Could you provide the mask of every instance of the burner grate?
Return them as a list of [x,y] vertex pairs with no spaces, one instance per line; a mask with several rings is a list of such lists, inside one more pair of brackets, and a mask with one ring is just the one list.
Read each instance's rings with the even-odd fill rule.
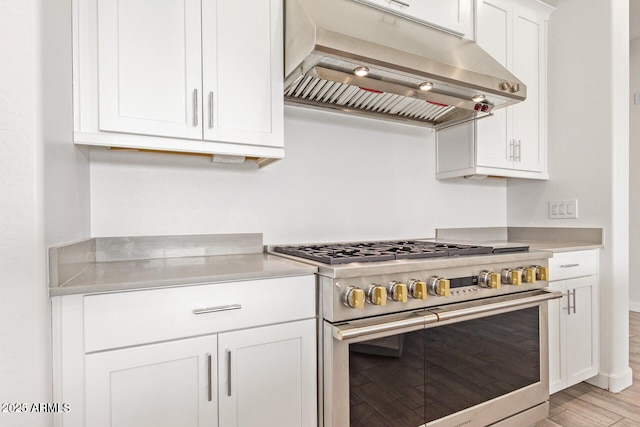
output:
[[273,249],[278,252],[327,264],[344,264],[354,262],[364,262],[387,261],[399,259],[415,259],[439,257],[448,257],[469,255],[492,254],[494,249],[488,246],[466,245],[417,241],[381,241],[377,242],[365,242],[319,245],[291,246],[280,246]]

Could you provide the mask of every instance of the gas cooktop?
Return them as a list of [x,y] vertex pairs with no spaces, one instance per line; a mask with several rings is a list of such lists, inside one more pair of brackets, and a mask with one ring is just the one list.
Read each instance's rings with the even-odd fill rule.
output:
[[[399,241],[385,241],[323,244],[292,246],[278,246],[273,248],[275,252],[286,254],[326,264],[344,264],[354,262],[362,262],[385,261],[401,259],[411,259],[489,254],[503,252],[503,250],[488,246],[413,240],[403,240]],[[528,245],[519,247],[509,247],[508,252],[528,252]]]

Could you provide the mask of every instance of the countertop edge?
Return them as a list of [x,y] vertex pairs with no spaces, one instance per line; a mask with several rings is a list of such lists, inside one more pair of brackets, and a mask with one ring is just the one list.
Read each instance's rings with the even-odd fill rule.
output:
[[605,248],[603,244],[575,243],[544,242],[512,242],[515,243],[520,243],[530,245],[531,249],[547,251],[554,253],[569,252],[588,250],[600,249]]
[[252,273],[239,273],[200,278],[188,277],[182,280],[176,279],[140,282],[130,282],[99,284],[92,284],[62,287],[49,288],[49,297],[53,297],[79,294],[88,295],[104,293],[123,292],[193,286],[211,285],[221,283],[238,282],[250,280],[256,280],[276,278],[306,276],[315,274],[318,270],[314,267],[299,268],[289,271],[283,271],[270,274]]

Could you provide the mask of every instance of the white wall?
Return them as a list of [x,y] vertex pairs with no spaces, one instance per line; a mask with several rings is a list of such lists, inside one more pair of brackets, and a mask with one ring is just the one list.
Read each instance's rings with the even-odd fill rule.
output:
[[48,247],[62,243],[87,238],[90,234],[90,208],[89,157],[88,148],[73,145],[72,66],[71,2],[67,0],[42,0],[42,36],[43,122],[43,131],[45,146],[45,197],[46,243]]
[[[40,108],[41,104],[40,83],[40,31],[39,27],[40,5],[38,0],[4,1],[0,2],[0,153],[0,270],[0,402],[27,403],[51,402],[51,375],[49,341],[49,311],[46,281],[44,214],[43,144]],[[0,413],[0,426],[45,426],[50,424],[51,415],[38,413]]]
[[[624,0],[601,1],[563,0],[552,15],[549,24],[549,101],[548,152],[550,181],[546,182],[510,181],[507,186],[508,226],[604,227],[605,231],[605,247],[601,252],[600,274],[601,352],[601,385],[616,392],[632,382],[628,360],[629,258],[629,192],[629,107],[628,2]],[[579,200],[579,218],[572,220],[548,220],[548,201],[575,198]]]
[[[629,233],[630,241],[630,265],[640,265],[640,105],[633,104],[633,96],[630,96],[630,154],[630,187],[629,191],[630,215]],[[630,52],[630,89],[631,95],[640,91],[640,37],[631,41]],[[640,281],[634,280],[630,282],[630,308],[635,311],[640,311]]]
[[[71,66],[70,2],[65,0],[0,1],[0,146],[2,153],[0,160],[0,402],[25,403],[65,403],[52,401],[51,318],[47,279],[46,248],[53,245],[90,236],[89,169],[88,152],[72,145]],[[0,413],[0,426],[51,426],[53,421],[53,413]]]
[[293,243],[364,239],[407,238],[434,235],[435,227],[506,226],[506,180],[465,181],[457,180],[438,182],[435,178],[435,157],[434,134],[430,129],[287,106],[285,113],[285,134],[286,158],[259,170],[247,171],[214,166],[208,159],[182,156],[93,150],[91,156],[92,232],[93,236],[262,232],[266,243]]

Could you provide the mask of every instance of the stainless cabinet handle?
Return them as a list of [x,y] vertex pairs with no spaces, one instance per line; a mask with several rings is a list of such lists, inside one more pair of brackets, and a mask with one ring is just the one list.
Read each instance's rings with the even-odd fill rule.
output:
[[198,90],[194,88],[193,93],[193,127],[197,127],[199,122],[198,113]]
[[410,4],[399,0],[389,0],[393,3],[399,4],[399,5],[407,7],[410,7]]
[[510,140],[509,143],[509,159],[510,161],[514,161],[514,140]]
[[567,312],[569,316],[571,313],[571,291],[567,291]]
[[227,396],[231,397],[232,393],[232,351],[227,349]]
[[575,315],[576,311],[576,290],[575,288],[572,292],[573,296],[573,312]]
[[241,309],[243,307],[239,304],[229,304],[231,305],[227,305],[211,307],[196,309],[192,310],[192,314],[198,315],[210,313],[226,311],[235,310]]
[[209,127],[210,129],[214,127],[213,120],[214,122],[214,111],[213,98],[214,96],[213,91],[210,91],[208,96],[209,110]]
[[570,268],[577,267],[581,264],[577,263],[573,263],[575,264],[566,264],[558,266],[561,268]]
[[521,162],[521,140],[518,140],[517,149],[517,161],[520,162]]
[[208,386],[208,401],[211,402],[212,400],[212,358],[211,354],[207,353],[207,366]]

